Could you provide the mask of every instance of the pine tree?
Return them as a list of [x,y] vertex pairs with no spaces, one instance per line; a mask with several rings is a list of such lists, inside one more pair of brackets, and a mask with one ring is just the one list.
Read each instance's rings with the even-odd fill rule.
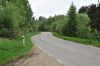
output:
[[72,2],[72,6],[71,4],[68,14],[68,18],[67,31],[67,35],[72,37],[76,37],[77,35],[77,30],[76,26],[77,22],[76,15],[76,8],[74,4]]

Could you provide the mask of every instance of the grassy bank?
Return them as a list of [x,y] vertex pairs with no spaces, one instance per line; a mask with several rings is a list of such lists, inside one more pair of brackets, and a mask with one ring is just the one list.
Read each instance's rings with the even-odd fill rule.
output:
[[88,39],[84,39],[71,37],[63,36],[55,32],[53,32],[53,35],[59,38],[66,40],[77,42],[83,44],[88,45],[92,45],[98,47],[100,47],[100,42],[98,41]]
[[26,39],[25,38],[26,45],[24,48],[22,44],[22,39],[15,39],[11,40],[7,39],[0,39],[0,66],[3,64],[4,64],[9,61],[18,57],[21,56],[25,55],[32,47],[33,46],[31,41],[30,38],[32,36],[38,34],[36,31],[35,33],[31,33],[26,35],[25,37]]

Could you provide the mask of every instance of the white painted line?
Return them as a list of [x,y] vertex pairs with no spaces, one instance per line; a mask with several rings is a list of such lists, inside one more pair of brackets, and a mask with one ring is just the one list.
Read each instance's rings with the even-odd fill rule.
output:
[[[53,58],[54,58],[53,55],[50,54],[46,51],[39,47],[40,51],[41,50],[49,56]],[[63,64],[63,62],[58,59],[55,58],[55,60],[61,64]]]
[[53,55],[52,55],[48,53],[46,54],[53,58],[58,62],[61,64],[63,64],[63,62],[58,59],[54,58]]
[[63,62],[59,60],[56,60],[60,63],[63,64]]

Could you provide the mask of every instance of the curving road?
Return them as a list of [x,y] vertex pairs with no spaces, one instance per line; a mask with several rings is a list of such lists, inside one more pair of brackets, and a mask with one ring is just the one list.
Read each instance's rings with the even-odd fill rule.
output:
[[63,66],[100,66],[100,49],[98,48],[86,45],[84,45],[76,43],[70,41],[66,41],[55,37],[49,32],[42,32],[42,33],[32,38],[32,40],[35,44],[37,46],[47,53],[48,54],[55,58],[56,59],[63,64],[65,65]]

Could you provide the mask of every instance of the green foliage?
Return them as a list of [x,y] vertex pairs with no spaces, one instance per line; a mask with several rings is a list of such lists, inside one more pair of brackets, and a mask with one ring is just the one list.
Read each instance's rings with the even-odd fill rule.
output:
[[[0,31],[0,35],[1,37],[11,37],[11,36],[14,37],[15,36],[14,29],[15,27],[17,27],[16,22],[14,23],[14,19],[13,18],[14,18],[14,14],[16,13],[14,12],[16,10],[16,7],[13,4],[10,4],[11,3],[7,4],[7,6],[4,7],[3,9],[0,11],[0,29],[1,31]],[[8,5],[10,5],[8,6]]]
[[40,16],[38,22],[38,27],[39,31],[51,31],[51,26],[55,19],[54,17],[45,18],[45,17]]
[[30,31],[33,32],[37,32],[38,30],[38,25],[35,19],[36,18],[32,18],[32,26],[30,26]]
[[46,21],[45,23],[45,27],[46,31],[51,31],[51,26],[52,24],[55,20],[55,18],[50,16]]
[[31,41],[30,38],[30,37],[34,35],[39,34],[38,32],[33,32],[35,33],[30,33],[26,35],[25,36],[25,40],[26,46],[24,47],[23,48],[22,41],[21,39],[15,39],[11,40],[7,39],[0,39],[0,66],[3,64],[4,64],[12,60],[16,60],[14,59],[24,56],[30,49],[31,51],[32,46],[33,46]]
[[87,14],[83,13],[84,14],[78,14],[76,11],[76,9],[74,5],[72,4],[70,8],[67,16],[62,15],[58,15],[52,18],[55,18],[54,22],[52,23],[51,30],[54,32],[56,32],[62,35],[73,37],[77,37],[87,39],[87,38],[90,39],[95,39],[96,35],[95,33],[90,33],[91,30],[90,27],[87,26],[90,20],[90,19]]
[[[91,21],[90,20],[89,26],[91,27],[92,31],[91,30],[92,34],[94,31],[96,34],[100,34],[100,3],[98,4],[92,4],[87,7],[88,6],[82,7],[79,9],[79,12],[83,13],[84,9],[84,7],[86,11],[84,12],[86,12],[88,16],[89,16]],[[86,10],[86,9],[87,9],[88,10]]]
[[52,23],[51,30],[59,33],[63,35],[67,34],[66,33],[66,28],[67,20],[67,16],[61,15],[57,16],[55,16],[55,21]]
[[57,37],[62,39],[71,41],[76,42],[87,45],[92,45],[98,47],[100,47],[100,42],[98,41],[93,40],[89,39],[85,39],[74,37],[63,36],[59,34],[54,32],[53,35]]
[[90,28],[86,25],[88,24],[90,20],[88,16],[86,15],[88,14],[77,14],[77,22],[78,20],[77,27],[78,33],[78,37],[83,38],[90,38],[91,34],[90,33]]
[[91,4],[87,12],[87,13],[90,18],[91,19],[95,19],[96,15],[96,4],[92,4],[92,6]]
[[67,32],[67,35],[72,37],[76,37],[77,35],[77,26],[76,28],[77,23],[76,10],[76,8],[74,4],[72,2],[72,6],[71,4],[68,14],[68,19],[67,30],[66,28]]
[[88,6],[83,6],[79,9],[79,13],[87,13],[88,10]]
[[[77,13],[75,5],[72,3],[72,5],[71,5],[67,15],[58,15],[51,17],[47,18],[43,17],[40,17],[38,21],[38,25],[39,31],[49,31],[56,32],[62,35],[72,37],[76,37],[86,39],[91,39],[95,40],[94,39],[96,40],[96,38],[100,37],[100,36],[93,32],[94,33],[90,33],[91,31],[91,29],[92,28],[96,29],[97,29],[96,31],[98,33],[100,33],[100,32],[97,31],[98,30],[99,30],[100,30],[100,25],[99,23],[100,19],[92,20],[92,22],[91,21],[90,18],[91,19],[93,19],[99,17],[99,14],[97,17],[97,15],[95,15],[100,13],[99,10],[100,12],[100,8],[99,4],[97,8],[95,4],[94,6],[92,3],[92,5],[88,7],[89,6],[82,6],[84,7],[80,8],[79,13]],[[90,25],[91,23],[91,27],[90,29],[90,27],[88,27],[89,22],[91,22]],[[98,8],[98,11],[95,10],[97,10]]]
[[41,16],[40,15],[38,22],[38,30],[41,31],[46,31],[45,26],[46,18]]
[[0,0],[0,37],[9,38],[15,38],[21,35],[22,34],[24,34],[30,31],[35,31],[36,26],[33,26],[37,23],[34,23],[35,21],[32,16],[33,14],[29,4],[28,0],[15,0],[17,1],[13,0]]

